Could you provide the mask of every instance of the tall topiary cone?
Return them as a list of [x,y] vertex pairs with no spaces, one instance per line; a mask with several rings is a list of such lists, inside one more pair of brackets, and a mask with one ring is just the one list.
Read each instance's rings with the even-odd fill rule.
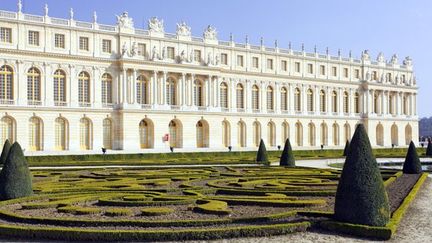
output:
[[257,154],[256,160],[257,162],[261,162],[266,164],[270,161],[268,161],[268,157],[265,145],[263,139],[260,140],[259,148]]
[[11,147],[11,145],[8,139],[6,139],[3,147],[2,152],[0,156],[0,164],[4,164],[4,162],[5,162]]
[[296,167],[295,166],[295,159],[293,154],[291,145],[289,139],[286,139],[285,145],[280,159],[280,166]]
[[372,153],[372,149],[364,126],[361,123],[356,129],[355,133],[351,141],[350,148],[341,175],[337,190],[335,202],[335,220],[356,224],[361,224],[375,226],[383,226],[387,224],[390,218],[390,211],[388,198],[376,160]]
[[28,166],[27,162],[24,156],[20,145],[16,141],[12,146],[10,150],[6,160],[0,173],[0,197],[4,200],[18,198],[28,196],[33,193],[32,188],[32,184],[31,175]]
[[345,146],[343,153],[343,156],[347,156],[349,149],[350,144],[349,140],[347,140]]
[[428,145],[426,151],[426,156],[432,156],[432,143],[430,139],[428,141]]
[[418,156],[414,143],[411,141],[409,146],[405,160],[403,167],[403,173],[408,174],[418,174],[422,173],[422,170],[421,163]]

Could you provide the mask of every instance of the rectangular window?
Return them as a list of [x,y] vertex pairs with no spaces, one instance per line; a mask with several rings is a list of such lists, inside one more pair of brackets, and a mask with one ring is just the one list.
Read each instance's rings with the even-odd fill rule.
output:
[[336,67],[332,67],[332,75],[336,77],[337,75],[337,68]]
[[325,66],[324,65],[320,65],[320,73],[321,75],[325,75],[326,71],[325,73]]
[[174,59],[175,57],[175,51],[174,47],[168,47],[167,50],[167,57],[170,59]]
[[29,31],[28,34],[28,44],[30,45],[39,46],[39,32],[35,31]]
[[281,70],[283,71],[287,71],[287,61],[286,60],[282,60],[281,63]]
[[64,49],[65,47],[65,35],[61,34],[55,34],[55,46],[56,48],[60,48]]
[[355,78],[358,78],[356,79],[360,78],[360,70],[359,69],[355,69]]
[[267,59],[267,69],[272,70],[273,70],[273,59]]
[[242,55],[237,55],[237,66],[243,67],[244,66],[243,57]]
[[403,83],[407,82],[406,81],[406,77],[404,73],[401,77],[402,84]]
[[372,74],[372,79],[374,80],[378,80],[378,78],[377,71],[373,71]]
[[295,62],[295,72],[300,72],[300,62]]
[[103,39],[102,42],[102,52],[107,53],[111,53],[111,40]]
[[197,62],[201,62],[201,51],[199,50],[194,50],[194,61]]
[[348,74],[348,68],[344,68],[343,71],[344,69],[343,73],[344,71],[344,77],[347,78],[348,78],[349,74],[348,76],[349,72]]
[[87,37],[79,37],[79,48],[80,50],[89,51],[89,38]]
[[146,54],[146,44],[140,43],[138,45],[138,55],[141,56],[145,56]]
[[309,74],[313,74],[313,65],[312,64],[308,64],[308,72]]
[[252,67],[255,68],[259,68],[259,61],[258,57],[253,57],[252,60]]
[[221,56],[221,64],[226,65],[228,64],[228,55],[226,53],[222,53]]
[[1,27],[0,30],[0,42],[7,43],[12,43],[12,30],[11,28],[7,28]]

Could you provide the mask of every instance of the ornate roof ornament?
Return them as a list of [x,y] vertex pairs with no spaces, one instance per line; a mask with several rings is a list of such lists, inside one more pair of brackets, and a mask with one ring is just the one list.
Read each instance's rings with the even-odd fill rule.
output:
[[21,14],[23,5],[22,3],[22,0],[18,0],[17,6],[18,8],[18,12],[20,12]]
[[369,50],[364,50],[362,53],[361,57],[363,61],[369,61],[370,59],[370,57]]
[[45,16],[48,16],[49,10],[47,2],[46,4],[45,2],[44,9]]
[[376,60],[379,62],[383,63],[384,61],[385,63],[385,58],[382,52],[381,51],[378,55]]
[[208,26],[205,30],[203,35],[204,39],[211,40],[217,40],[217,32],[215,28],[210,25],[208,25]]
[[98,17],[96,11],[94,11],[93,14],[93,22],[96,23],[97,23],[97,21]]
[[398,58],[397,54],[393,54],[390,61],[391,64],[397,64],[398,62]]
[[134,23],[132,18],[128,16],[128,12],[123,12],[120,16],[116,16],[117,18],[117,25],[121,28],[129,29],[133,29],[134,27]]
[[177,23],[177,27],[176,34],[179,36],[183,36],[190,37],[191,35],[191,27],[187,25],[183,20],[181,23]]
[[148,20],[148,27],[149,31],[159,33],[164,33],[164,24],[163,19],[158,19],[157,17],[153,17]]
[[406,59],[403,60],[403,64],[407,66],[412,66],[412,59],[408,56],[404,58]]
[[72,20],[74,19],[74,12],[73,8],[70,8],[70,12],[69,13],[71,21]]

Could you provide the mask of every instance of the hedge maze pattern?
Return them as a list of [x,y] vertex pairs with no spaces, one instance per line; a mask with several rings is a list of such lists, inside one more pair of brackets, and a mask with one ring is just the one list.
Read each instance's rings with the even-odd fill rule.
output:
[[[304,231],[320,218],[313,215],[333,214],[334,198],[340,172],[327,169],[270,167],[245,167],[241,168],[219,167],[220,168],[140,170],[131,170],[111,169],[88,171],[34,171],[33,176],[35,196],[0,202],[0,234],[38,239],[114,241],[119,240],[138,241],[206,239],[284,234],[292,232]],[[394,177],[394,172],[382,173],[385,180]]]

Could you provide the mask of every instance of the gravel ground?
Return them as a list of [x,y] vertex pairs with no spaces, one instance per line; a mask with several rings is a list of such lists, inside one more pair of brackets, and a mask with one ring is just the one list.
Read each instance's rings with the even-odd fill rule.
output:
[[[400,224],[395,235],[389,242],[420,242],[432,242],[432,231],[429,229],[432,222],[432,209],[431,205],[432,197],[432,179],[428,178],[417,195],[416,199],[412,202]],[[243,243],[257,242],[262,243],[300,242],[311,242],[309,243],[322,242],[342,243],[351,242],[384,242],[382,241],[373,241],[359,238],[355,238],[345,235],[334,235],[323,232],[316,231],[314,232],[305,232],[279,236],[252,238],[245,238],[211,241],[214,243],[224,243],[228,242]],[[194,241],[197,242],[205,242],[203,241]]]

